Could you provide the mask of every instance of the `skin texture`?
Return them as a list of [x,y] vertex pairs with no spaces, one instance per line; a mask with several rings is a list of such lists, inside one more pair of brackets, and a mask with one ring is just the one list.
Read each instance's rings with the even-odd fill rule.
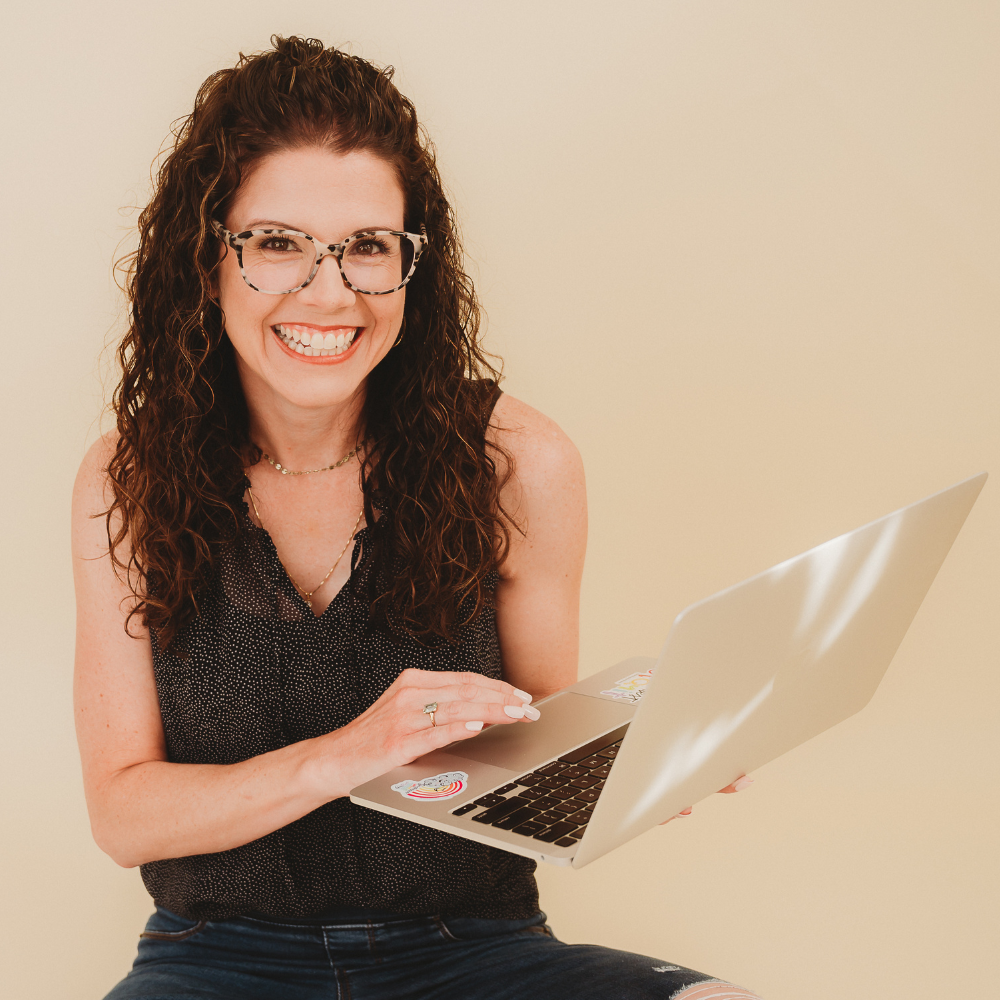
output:
[[[514,532],[497,591],[497,617],[505,682],[470,674],[407,670],[368,711],[342,729],[232,765],[192,765],[167,762],[148,637],[133,621],[131,638],[122,630],[130,599],[128,589],[112,572],[103,517],[109,501],[105,470],[115,443],[106,437],[83,460],[73,494],[73,555],[77,595],[76,722],[92,828],[98,845],[125,868],[163,858],[227,850],[280,828],[380,773],[446,744],[476,735],[465,723],[529,724],[539,713],[525,704],[576,681],[580,584],[586,540],[586,503],[582,463],[575,447],[554,422],[506,394],[498,402],[489,434],[513,455],[516,471],[503,500],[525,532]],[[311,285],[291,295],[264,295],[249,288],[240,275],[234,252],[220,246],[223,259],[216,290],[237,355],[255,442],[291,470],[329,465],[355,446],[366,377],[392,347],[401,323],[405,292],[366,297],[347,289],[332,258],[325,259]],[[270,222],[301,230],[332,244],[363,228],[403,229],[403,197],[394,173],[386,163],[367,153],[338,154],[307,147],[274,155],[262,161],[244,182],[223,224],[233,232]],[[248,471],[260,515],[290,576],[308,590],[322,579],[353,530],[362,505],[356,463],[314,476],[285,477],[264,461]],[[359,329],[351,351],[317,364],[285,351],[271,327],[281,322]],[[311,599],[313,612],[320,615],[350,575],[345,560]],[[432,699],[440,704],[434,729],[420,709]]]
[[[77,599],[75,715],[92,831],[99,846],[124,868],[159,859],[228,850],[279,829],[371,778],[437,748],[476,735],[466,724],[529,724],[539,713],[525,703],[552,693],[577,680],[579,599],[587,526],[584,474],[579,452],[555,423],[522,402],[503,394],[497,405],[488,435],[513,457],[516,473],[505,488],[504,503],[524,532],[514,531],[495,597],[505,682],[473,674],[407,670],[368,711],[342,729],[231,765],[174,764],[167,760],[148,635],[133,621],[131,637],[123,629],[131,593],[111,569],[104,518],[110,500],[105,471],[115,445],[110,437],[97,442],[81,464],[73,497],[73,557]],[[326,467],[355,447],[367,376],[394,344],[402,319],[406,291],[367,297],[347,289],[333,258],[327,257],[309,286],[289,295],[263,295],[244,284],[233,250],[220,245],[221,265],[215,290],[226,317],[250,414],[252,437],[262,450],[293,471]],[[223,224],[233,233],[270,224],[304,231],[327,243],[337,243],[360,229],[403,229],[403,196],[391,166],[367,152],[336,154],[313,147],[268,156],[246,178]],[[317,587],[350,537],[362,506],[356,461],[318,475],[285,477],[264,461],[247,471],[260,515],[290,576],[307,590]],[[271,328],[281,322],[334,330],[359,328],[351,350],[330,359],[306,359],[287,351]],[[311,599],[314,614],[321,614],[349,577],[349,561],[344,559]],[[429,701],[439,702],[435,729],[421,710]]]

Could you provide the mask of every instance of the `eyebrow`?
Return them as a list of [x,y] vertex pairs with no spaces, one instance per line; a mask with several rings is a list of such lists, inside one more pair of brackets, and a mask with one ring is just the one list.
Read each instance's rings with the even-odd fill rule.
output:
[[[292,224],[275,220],[257,219],[248,222],[241,232],[252,230],[258,228],[273,228],[288,229],[305,234],[306,230]],[[399,231],[390,225],[371,225],[358,228],[348,235],[353,236],[378,230]]]

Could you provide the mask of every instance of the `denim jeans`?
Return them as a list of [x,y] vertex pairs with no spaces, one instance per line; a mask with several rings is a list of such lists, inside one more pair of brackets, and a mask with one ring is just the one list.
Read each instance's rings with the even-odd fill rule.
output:
[[107,995],[106,1000],[400,1000],[608,1000],[650,998],[684,1000],[755,1000],[755,994],[661,959],[590,945],[570,945],[556,940],[541,914],[522,920],[490,920],[436,916],[402,918],[390,916],[326,923],[305,919],[297,923],[245,916],[219,921],[195,922],[158,907],[143,932],[132,972]]

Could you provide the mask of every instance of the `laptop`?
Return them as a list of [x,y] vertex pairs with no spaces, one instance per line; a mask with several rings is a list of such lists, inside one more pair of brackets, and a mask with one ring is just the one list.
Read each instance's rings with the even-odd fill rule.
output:
[[493,726],[352,789],[351,802],[537,860],[580,868],[859,711],[873,695],[988,476],[984,472],[821,545],[686,608],[675,618],[660,657],[627,659],[536,703],[542,717],[533,723]]

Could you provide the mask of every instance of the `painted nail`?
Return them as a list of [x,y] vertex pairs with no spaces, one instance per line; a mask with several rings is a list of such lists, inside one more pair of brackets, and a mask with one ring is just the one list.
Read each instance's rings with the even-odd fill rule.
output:
[[737,791],[743,790],[749,787],[753,783],[753,779],[744,775],[735,782],[733,787]]
[[690,806],[686,809],[681,811],[678,815],[680,817],[685,817],[691,815],[692,810]]
[[504,709],[505,714],[512,718],[519,719],[524,717],[525,713],[525,708],[516,706],[506,705]]
[[469,721],[465,723],[466,730],[475,731],[479,731],[483,729],[484,723],[481,721]]
[[523,709],[524,716],[533,721],[540,718],[540,711],[536,708],[526,705]]
[[515,689],[513,693],[527,703],[529,703],[533,700],[532,695],[519,689]]

